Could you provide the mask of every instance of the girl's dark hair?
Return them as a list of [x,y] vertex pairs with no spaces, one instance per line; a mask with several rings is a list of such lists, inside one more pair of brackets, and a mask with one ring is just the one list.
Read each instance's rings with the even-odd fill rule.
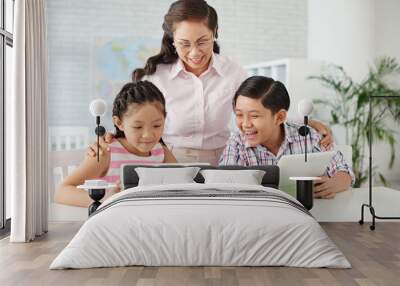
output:
[[272,111],[273,115],[277,112],[282,109],[289,110],[290,104],[290,100],[288,92],[284,84],[271,78],[263,76],[252,76],[245,80],[240,86],[236,92],[233,101],[233,108],[235,109],[238,96],[242,96],[255,99],[261,99],[261,102],[264,107]]
[[[139,82],[125,84],[114,100],[113,105],[112,116],[116,116],[121,119],[127,111],[130,104],[134,103],[138,104],[151,103],[155,103],[157,102],[161,104],[164,117],[166,116],[165,103],[165,99],[163,95],[159,89],[152,83],[148,81],[137,81]],[[125,137],[124,132],[119,129],[116,125],[114,125],[116,129],[115,138]]]
[[[146,75],[150,75],[155,73],[158,64],[170,64],[175,62],[178,58],[173,42],[173,32],[174,24],[177,23],[188,20],[201,21],[205,21],[209,29],[215,33],[215,38],[218,38],[218,19],[217,14],[214,8],[207,4],[207,2],[203,0],[179,0],[171,4],[167,13],[164,17],[164,22],[162,26],[164,33],[161,44],[161,51],[156,55],[148,58],[144,68],[135,69],[132,73],[132,80],[135,81],[141,80]],[[220,49],[216,41],[214,41],[213,52],[219,54]]]

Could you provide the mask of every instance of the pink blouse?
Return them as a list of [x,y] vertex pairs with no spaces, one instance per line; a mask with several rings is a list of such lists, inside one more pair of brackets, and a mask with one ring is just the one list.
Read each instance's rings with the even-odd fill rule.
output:
[[167,115],[163,139],[166,144],[173,147],[182,148],[190,148],[208,150],[219,148],[225,146],[230,134],[228,127],[233,112],[232,101],[234,94],[240,85],[247,77],[246,71],[241,67],[226,57],[221,55],[214,54],[212,58],[208,69],[198,77],[191,73],[185,70],[184,66],[180,58],[174,64],[159,64],[154,74],[143,78],[155,84],[165,96]]

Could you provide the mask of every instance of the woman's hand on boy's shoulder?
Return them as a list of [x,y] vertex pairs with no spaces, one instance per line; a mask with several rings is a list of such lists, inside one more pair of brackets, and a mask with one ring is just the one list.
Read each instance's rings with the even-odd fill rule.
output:
[[326,133],[322,133],[323,138],[321,139],[320,144],[324,149],[328,151],[328,150],[332,150],[333,146],[333,139],[332,134],[328,129]]
[[328,150],[332,149],[333,145],[333,138],[332,133],[328,126],[321,122],[322,121],[314,120],[310,120],[309,123],[310,126],[316,130],[322,135],[322,138],[320,142],[320,146],[324,149],[322,150]]
[[[110,150],[109,144],[111,143],[114,137],[115,136],[111,133],[106,133],[105,136],[101,136],[99,139],[99,155],[101,156],[109,152]],[[94,143],[90,144],[87,150],[86,154],[90,157],[96,157],[97,155],[97,142],[92,142]]]

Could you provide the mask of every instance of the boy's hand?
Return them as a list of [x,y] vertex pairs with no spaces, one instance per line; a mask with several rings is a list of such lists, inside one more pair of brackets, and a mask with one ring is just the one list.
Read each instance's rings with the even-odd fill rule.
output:
[[320,198],[331,199],[335,197],[336,193],[335,188],[335,184],[333,178],[329,178],[328,176],[324,176],[320,177],[320,180],[316,181],[314,185],[314,197],[316,198]]
[[[105,154],[105,152],[110,150],[109,145],[112,142],[113,138],[114,137],[112,133],[105,133],[107,134],[103,137],[102,135],[99,139],[99,154],[100,156],[104,154]],[[94,142],[88,147],[87,152],[87,156],[92,157],[96,157],[97,155],[97,142]]]
[[336,193],[341,192],[346,190],[350,187],[351,183],[351,178],[349,174],[343,171],[340,171],[330,178],[327,176],[322,176],[320,180],[316,181],[314,185],[314,197],[317,198],[331,199],[335,197]]

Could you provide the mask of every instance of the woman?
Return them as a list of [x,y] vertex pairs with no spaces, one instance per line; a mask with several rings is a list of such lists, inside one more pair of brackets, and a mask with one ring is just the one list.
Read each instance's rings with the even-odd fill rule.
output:
[[[203,0],[180,0],[171,4],[162,26],[164,33],[159,54],[149,58],[144,68],[135,70],[132,74],[133,81],[146,80],[153,82],[165,96],[166,102],[167,117],[163,139],[174,155],[178,162],[205,162],[216,165],[230,134],[228,127],[232,112],[232,98],[239,86],[247,77],[245,70],[226,57],[219,54],[219,46],[216,40],[218,36],[218,19],[216,11]],[[310,125],[325,135],[329,135],[326,127],[319,122],[311,121]],[[327,145],[331,144],[331,137],[327,136],[320,144]],[[95,146],[90,146],[89,155],[93,156],[95,152]],[[109,135],[105,141],[111,141]]]

